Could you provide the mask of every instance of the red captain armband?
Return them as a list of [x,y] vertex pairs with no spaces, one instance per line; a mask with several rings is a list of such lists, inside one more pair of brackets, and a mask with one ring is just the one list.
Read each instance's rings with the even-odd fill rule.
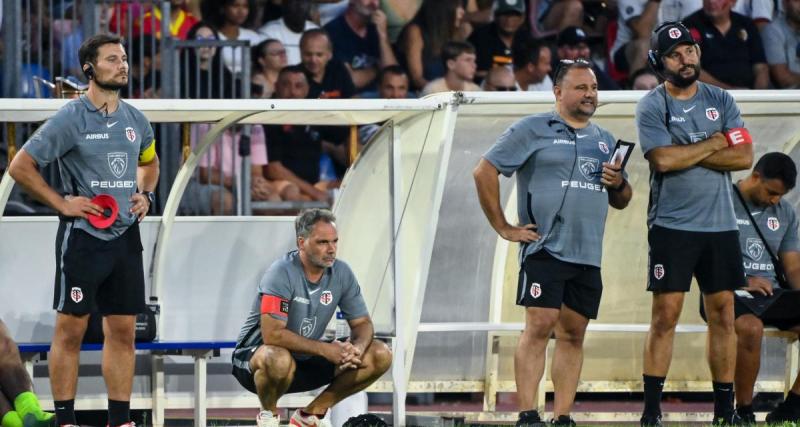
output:
[[289,310],[289,301],[281,298],[277,296],[269,295],[262,295],[261,302],[261,314],[265,314],[276,315],[283,317],[288,314]]
[[752,138],[749,132],[746,128],[734,128],[725,132],[725,137],[727,141],[729,147],[744,144],[752,144]]

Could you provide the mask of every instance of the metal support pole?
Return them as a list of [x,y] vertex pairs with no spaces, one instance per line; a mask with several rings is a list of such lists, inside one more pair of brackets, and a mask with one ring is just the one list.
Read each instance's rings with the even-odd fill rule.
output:
[[2,36],[4,45],[3,82],[2,93],[4,97],[13,98],[17,98],[21,97],[22,88],[21,81],[22,49],[22,7],[21,0],[4,0],[2,3],[3,10],[2,25]]

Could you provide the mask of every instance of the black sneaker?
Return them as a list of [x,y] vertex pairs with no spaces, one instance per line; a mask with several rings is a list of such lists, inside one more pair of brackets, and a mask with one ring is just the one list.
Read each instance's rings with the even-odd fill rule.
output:
[[568,415],[562,415],[555,419],[551,419],[550,421],[550,425],[555,426],[567,426],[571,427],[576,426],[576,422]]
[[752,426],[756,425],[756,421],[754,412],[751,405],[746,407],[741,407],[736,409],[736,413],[741,419],[744,425],[748,425]]
[[530,410],[528,411],[524,411],[519,413],[519,417],[517,423],[516,421],[515,427],[545,427],[548,425],[541,418],[537,410]]
[[640,427],[662,427],[662,414],[643,414],[640,420]]
[[712,426],[745,426],[746,424],[734,410],[731,410],[728,414],[715,414],[712,422]]
[[773,410],[767,414],[766,419],[767,423],[800,422],[800,409],[784,401],[781,403]]

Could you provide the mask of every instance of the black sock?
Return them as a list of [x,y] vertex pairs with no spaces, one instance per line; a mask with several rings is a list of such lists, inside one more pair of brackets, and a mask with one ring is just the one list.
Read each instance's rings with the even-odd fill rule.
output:
[[794,393],[794,392],[790,391],[787,395],[785,399],[786,403],[791,405],[800,407],[800,395]]
[[57,424],[61,425],[70,424],[76,425],[77,423],[74,410],[74,398],[69,400],[59,401],[54,401],[55,412],[56,416]]
[[733,383],[728,383],[712,382],[713,386],[714,402],[714,411],[715,415],[723,416],[729,413],[733,410],[733,397],[734,399]]
[[109,426],[114,427],[130,422],[130,415],[129,411],[130,405],[130,401],[119,401],[108,399],[108,422]]
[[645,405],[643,413],[650,415],[661,415],[661,410],[660,406],[665,377],[660,377],[645,375],[643,375]]

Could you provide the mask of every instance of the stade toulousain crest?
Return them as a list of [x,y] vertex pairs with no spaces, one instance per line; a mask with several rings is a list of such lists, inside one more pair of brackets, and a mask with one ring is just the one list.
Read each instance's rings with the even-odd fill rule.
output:
[[80,303],[83,299],[83,294],[81,288],[77,287],[72,287],[70,291],[70,298],[76,303]]
[[779,220],[775,217],[769,217],[767,221],[767,227],[772,231],[776,231],[779,229],[780,225]]
[[660,280],[664,277],[665,273],[664,265],[660,264],[656,264],[653,269],[653,273],[654,277],[658,280]]
[[327,290],[321,293],[320,298],[320,303],[326,306],[330,304],[333,300],[332,292]]

